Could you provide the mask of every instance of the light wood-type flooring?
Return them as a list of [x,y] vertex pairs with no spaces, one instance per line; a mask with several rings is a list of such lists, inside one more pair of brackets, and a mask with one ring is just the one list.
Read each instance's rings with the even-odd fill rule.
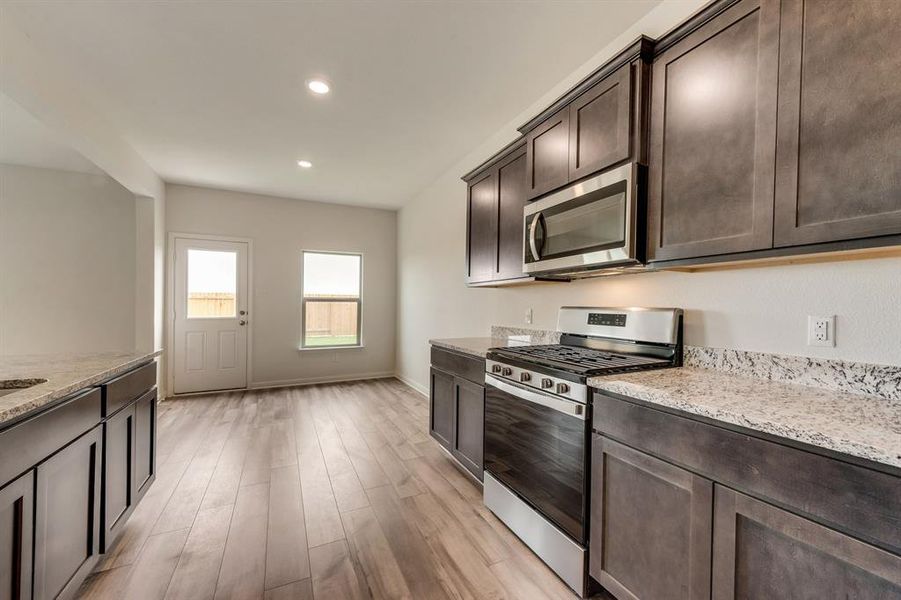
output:
[[481,504],[481,489],[459,471],[427,433],[428,399],[393,378],[363,382],[205,395],[159,403],[158,477],[128,522],[123,535],[79,590],[79,598],[129,599],[202,599],[331,600],[375,598],[421,600],[451,598],[525,599],[558,598],[572,600],[576,596]]

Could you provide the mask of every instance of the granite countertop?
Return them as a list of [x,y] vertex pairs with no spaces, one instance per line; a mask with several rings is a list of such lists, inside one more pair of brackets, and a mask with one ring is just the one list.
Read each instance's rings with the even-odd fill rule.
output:
[[901,467],[901,403],[889,399],[773,381],[709,369],[684,367],[589,378],[588,382],[591,387],[693,414],[884,464]]
[[511,345],[507,338],[479,337],[465,337],[461,338],[430,339],[429,343],[434,346],[456,351],[466,354],[481,358],[485,358],[488,350],[495,347],[502,347]]
[[[0,426],[9,421],[15,420],[48,406],[74,392],[113,377],[153,358],[160,355],[162,351],[116,354],[98,354],[75,356],[26,356],[0,357],[0,390],[17,389],[0,397]],[[29,379],[47,380],[30,387],[19,389]]]

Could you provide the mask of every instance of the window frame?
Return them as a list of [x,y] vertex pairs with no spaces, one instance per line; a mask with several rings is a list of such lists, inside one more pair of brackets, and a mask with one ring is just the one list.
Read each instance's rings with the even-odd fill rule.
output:
[[[363,252],[349,251],[319,250],[305,249],[301,251],[301,288],[300,292],[301,298],[300,308],[301,316],[300,339],[299,350],[307,351],[314,350],[329,350],[353,348],[360,348],[364,347],[362,335],[363,283],[364,257]],[[339,255],[359,257],[359,270],[358,274],[359,292],[356,300],[345,298],[338,299],[310,298],[311,302],[357,302],[356,343],[352,344],[324,345],[306,345],[306,305],[308,300],[304,293],[305,269],[305,254]]]

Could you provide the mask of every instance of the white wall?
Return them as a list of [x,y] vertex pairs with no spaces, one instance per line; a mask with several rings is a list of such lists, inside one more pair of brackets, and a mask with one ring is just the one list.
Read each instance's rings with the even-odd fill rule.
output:
[[[556,312],[561,305],[613,305],[676,306],[686,308],[686,342],[690,344],[901,365],[901,258],[754,268],[692,273],[649,273],[570,283],[545,284],[503,289],[469,289],[464,286],[465,184],[458,178],[516,136],[515,128],[641,33],[657,36],[678,23],[702,2],[666,2],[573,73],[433,183],[398,213],[398,375],[423,387],[428,381],[428,338],[487,335],[491,325],[523,326],[526,308],[534,309],[534,328],[556,329]],[[831,349],[806,347],[806,315],[837,315],[837,346]]]
[[106,176],[0,164],[0,355],[77,353],[132,351],[135,344],[135,280],[136,262],[135,201],[130,192]]
[[[167,185],[166,229],[170,232],[253,238],[253,309],[250,318],[252,325],[252,386],[273,385],[393,374],[395,368],[396,246],[396,212],[361,208],[178,185]],[[363,339],[365,347],[361,349],[299,351],[300,325],[300,260],[303,249],[362,252],[364,256],[363,293]]]

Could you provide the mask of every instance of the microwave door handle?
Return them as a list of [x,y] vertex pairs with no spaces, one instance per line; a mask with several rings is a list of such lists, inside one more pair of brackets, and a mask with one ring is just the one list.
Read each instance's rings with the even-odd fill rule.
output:
[[529,243],[532,255],[535,261],[540,260],[540,257],[536,242],[536,233],[538,224],[542,217],[542,213],[540,212],[535,214],[530,226],[529,237]]

